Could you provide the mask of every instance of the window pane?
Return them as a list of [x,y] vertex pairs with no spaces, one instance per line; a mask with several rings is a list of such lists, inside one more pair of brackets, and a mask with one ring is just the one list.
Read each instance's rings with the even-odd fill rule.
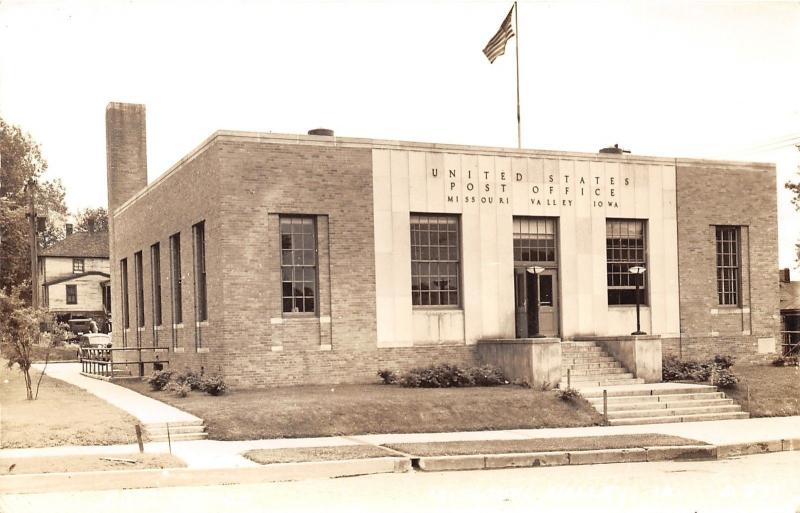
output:
[[280,224],[282,245],[281,264],[283,306],[283,313],[316,313],[316,256],[317,244],[315,223],[313,218],[305,216],[282,216]]
[[647,304],[647,282],[646,275],[635,275],[630,273],[629,268],[636,266],[646,267],[646,250],[645,221],[635,220],[618,220],[606,219],[606,246],[607,268],[608,301],[609,305],[631,305],[636,304],[636,286],[638,282],[640,288],[639,299],[641,304]]
[[458,306],[458,294],[440,294],[440,290],[458,290],[459,254],[458,231],[458,217],[442,215],[412,215],[410,221],[412,292],[412,301],[413,305]]

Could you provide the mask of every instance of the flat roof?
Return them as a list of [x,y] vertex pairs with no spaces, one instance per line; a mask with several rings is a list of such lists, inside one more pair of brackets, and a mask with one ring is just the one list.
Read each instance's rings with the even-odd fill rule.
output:
[[775,169],[775,164],[769,163],[671,157],[659,157],[625,153],[621,154],[576,152],[564,151],[466,145],[345,137],[218,130],[154,180],[117,208],[112,214],[116,216],[158,184],[206,150],[216,140],[270,144],[284,144],[372,149],[401,150],[465,154],[490,155],[506,157],[559,158],[589,161],[606,161],[636,164],[681,165],[685,166],[767,171]]

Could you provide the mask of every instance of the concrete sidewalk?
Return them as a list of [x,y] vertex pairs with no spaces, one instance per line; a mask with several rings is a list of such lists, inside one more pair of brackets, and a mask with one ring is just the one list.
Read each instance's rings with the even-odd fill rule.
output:
[[[202,421],[202,419],[176,408],[107,381],[87,377],[80,374],[81,363],[50,363],[46,370],[46,375],[74,385],[106,401],[140,420],[142,424],[152,424]],[[41,372],[44,368],[44,364],[34,364],[33,368]]]

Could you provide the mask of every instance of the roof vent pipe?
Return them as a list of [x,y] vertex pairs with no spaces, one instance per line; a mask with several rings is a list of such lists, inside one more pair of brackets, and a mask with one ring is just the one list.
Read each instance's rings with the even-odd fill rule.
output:
[[621,149],[617,143],[613,147],[609,147],[603,148],[599,150],[599,153],[612,154],[616,154],[620,155],[624,153],[630,153],[630,150]]
[[333,137],[335,132],[331,129],[321,128],[315,128],[317,129],[312,129],[308,131],[308,135],[321,136],[328,136]]

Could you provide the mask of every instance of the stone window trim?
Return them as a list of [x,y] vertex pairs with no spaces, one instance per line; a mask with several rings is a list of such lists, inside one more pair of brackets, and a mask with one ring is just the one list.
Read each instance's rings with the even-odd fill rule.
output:
[[[425,213],[410,212],[410,227],[412,298],[412,309],[417,310],[462,310],[462,274],[461,219],[459,214]],[[433,283],[438,284],[434,289]]]
[[85,272],[85,260],[82,258],[73,258],[72,261],[73,270],[73,274],[80,274]]

